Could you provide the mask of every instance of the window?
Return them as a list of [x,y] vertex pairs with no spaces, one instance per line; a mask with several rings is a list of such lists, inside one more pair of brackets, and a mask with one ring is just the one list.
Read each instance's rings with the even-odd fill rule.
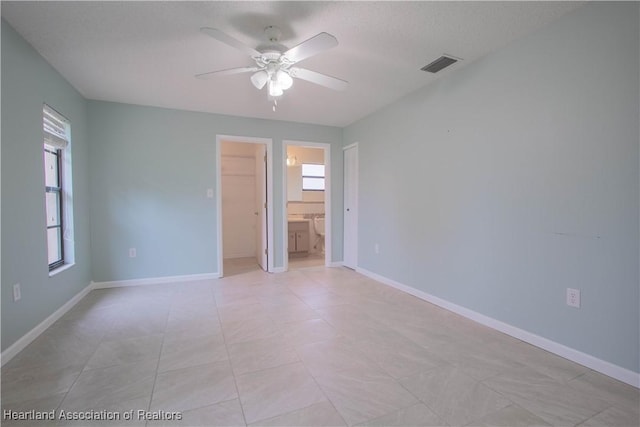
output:
[[305,191],[323,191],[325,188],[325,166],[321,164],[302,164],[302,189]]
[[66,119],[45,104],[43,108],[44,154],[45,184],[46,226],[47,234],[47,247],[49,271],[52,271],[64,265],[69,259],[65,242],[65,237],[71,234],[67,222],[71,223],[71,215],[65,211],[70,208],[70,193],[68,187],[70,188],[70,170],[69,135],[69,125]]

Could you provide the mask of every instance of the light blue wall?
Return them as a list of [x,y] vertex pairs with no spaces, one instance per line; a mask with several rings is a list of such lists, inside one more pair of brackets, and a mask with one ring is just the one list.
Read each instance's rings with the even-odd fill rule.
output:
[[[344,129],[344,145],[359,142],[360,165],[359,260],[360,267],[630,370],[639,373],[639,124],[639,3],[598,3],[586,5],[533,35],[523,39],[354,124]],[[565,291],[568,286],[582,290],[582,309],[565,306]],[[375,255],[374,243],[379,243],[380,253]]]
[[[215,143],[217,134],[273,138],[275,266],[282,266],[282,139],[332,143],[334,235],[333,261],[342,259],[342,170],[341,129],[330,127],[179,111],[86,100],[4,21],[2,22],[2,351],[6,349],[58,309],[93,281],[108,281],[217,272],[215,199],[205,198],[207,188],[215,188]],[[48,276],[46,246],[42,141],[42,103],[50,105],[71,121],[72,140],[75,246],[75,266],[53,277]],[[13,283],[21,283],[22,300],[12,302]],[[133,260],[127,257],[129,247],[136,247],[139,255]]]
[[[1,235],[2,255],[1,287],[2,293],[2,351],[46,318],[89,284],[91,279],[90,264],[89,197],[89,157],[86,101],[3,20],[1,25],[2,83],[1,117],[2,123],[1,137],[2,145],[1,176],[2,190]],[[75,248],[75,266],[53,277],[48,277],[47,245],[45,223],[43,148],[42,113],[43,103],[50,105],[70,120],[72,141]],[[12,291],[14,283],[21,283],[22,300],[13,302]]]
[[[108,281],[220,272],[217,263],[216,199],[206,199],[206,189],[216,187],[215,152],[216,134],[273,138],[273,147],[275,267],[283,267],[282,141],[289,139],[332,144],[332,211],[334,216],[332,256],[334,260],[342,260],[342,157],[340,128],[226,116],[94,101],[89,101],[90,130],[92,138],[91,153],[91,197],[93,281]],[[129,258],[127,250],[132,247],[137,248],[137,258]]]
[[[217,272],[215,201],[203,197],[207,188],[215,188],[215,135],[224,134],[274,138],[275,266],[282,266],[282,139],[332,143],[333,261],[342,260],[342,144],[360,141],[360,266],[369,270],[639,373],[639,256],[638,3],[621,4],[589,4],[546,28],[344,129],[142,107],[94,101],[87,102],[17,34],[2,21],[2,347],[3,351],[84,288],[89,282]],[[41,110],[44,101],[72,120],[76,266],[56,277],[47,277],[44,219]],[[584,306],[578,310],[564,306],[565,287],[581,288]],[[15,304],[11,299],[12,284],[22,283],[23,300]],[[135,263],[126,256],[128,247],[139,249]],[[380,244],[380,254],[373,254],[374,243]]]

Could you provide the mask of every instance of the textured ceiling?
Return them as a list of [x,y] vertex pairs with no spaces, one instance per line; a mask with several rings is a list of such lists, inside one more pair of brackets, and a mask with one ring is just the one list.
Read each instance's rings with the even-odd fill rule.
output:
[[[579,6],[581,2],[189,2],[10,2],[2,1],[2,17],[19,33],[85,97],[91,99],[232,115],[338,126],[345,126],[421,87],[456,70],[520,37],[539,29],[561,15]],[[265,42],[262,30],[271,24],[282,29],[281,44],[291,47],[323,31],[334,35],[340,41],[338,46],[299,63],[303,67],[350,81],[347,91],[337,92],[297,79],[273,112],[264,90],[259,91],[250,84],[249,74],[219,76],[206,80],[194,79],[195,74],[222,69],[253,65],[248,56],[201,33],[199,27],[215,27],[253,47]],[[435,76],[419,69],[444,53],[464,59]]]

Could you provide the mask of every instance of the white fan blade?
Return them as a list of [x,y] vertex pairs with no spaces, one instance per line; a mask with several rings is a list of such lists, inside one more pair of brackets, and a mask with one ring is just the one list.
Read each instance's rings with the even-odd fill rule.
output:
[[260,53],[255,49],[248,46],[223,32],[215,28],[203,27],[200,31],[219,41],[237,49],[244,52],[253,57],[256,56],[260,56]]
[[198,74],[194,77],[202,79],[206,79],[213,76],[224,75],[230,75],[248,72],[254,72],[260,69],[256,67],[240,67],[238,68],[234,68]]
[[330,48],[337,46],[338,42],[336,38],[328,33],[322,32],[311,38],[290,49],[283,54],[287,59],[293,63],[298,62],[310,57]]
[[289,69],[292,76],[304,80],[323,86],[339,91],[345,90],[348,86],[348,82],[334,77],[330,76],[306,69],[294,67]]

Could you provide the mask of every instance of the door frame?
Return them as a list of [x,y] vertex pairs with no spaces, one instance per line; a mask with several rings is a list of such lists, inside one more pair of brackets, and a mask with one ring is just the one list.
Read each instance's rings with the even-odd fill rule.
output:
[[[344,196],[343,227],[343,266],[354,269],[358,269],[358,216],[359,164],[359,148],[358,141],[347,146],[343,147],[343,160],[344,170],[343,174],[344,184],[343,188]],[[348,195],[347,188],[347,172],[346,174],[347,163],[344,158],[347,151],[352,149],[355,150],[355,181],[350,184],[354,186],[355,196],[354,204],[351,206],[347,206],[347,199]],[[355,219],[355,228],[352,230],[354,239],[353,240],[352,245],[347,245],[346,242],[350,237],[347,232],[348,221],[346,217],[348,208]],[[353,265],[347,265],[347,255],[346,251],[347,247],[352,247],[353,251]]]
[[267,163],[266,168],[266,183],[267,189],[266,193],[267,213],[267,247],[268,267],[267,272],[274,272],[274,261],[273,216],[273,171],[272,167],[273,143],[271,138],[251,137],[218,134],[216,137],[216,201],[217,229],[217,245],[219,277],[224,277],[223,264],[224,257],[223,250],[223,228],[222,205],[222,181],[221,146],[222,142],[264,144],[266,147]]
[[288,186],[287,167],[286,161],[287,157],[287,147],[292,146],[305,147],[317,149],[323,149],[324,153],[325,179],[325,189],[324,193],[325,213],[325,266],[331,266],[332,231],[331,208],[331,144],[296,140],[283,140],[282,159],[283,193],[283,221],[282,225],[283,231],[283,270],[287,272],[289,268],[287,243],[288,241],[288,227],[287,190]]

